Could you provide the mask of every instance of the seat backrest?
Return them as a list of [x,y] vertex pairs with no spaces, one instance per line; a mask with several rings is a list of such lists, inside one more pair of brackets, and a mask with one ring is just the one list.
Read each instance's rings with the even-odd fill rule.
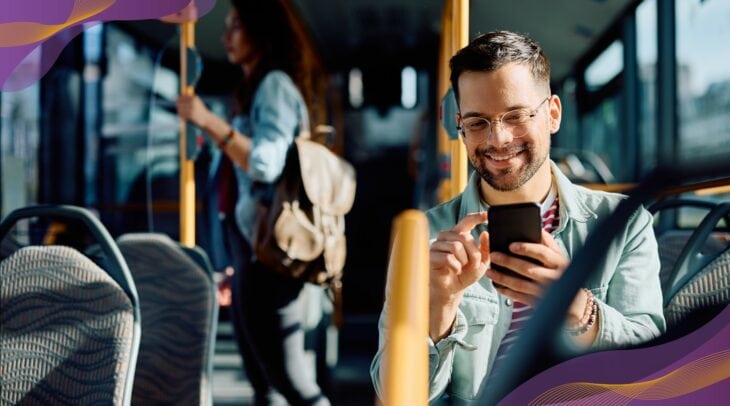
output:
[[730,214],[730,203],[721,203],[714,208],[706,215],[687,241],[678,258],[671,275],[665,297],[665,315],[669,329],[686,320],[691,315],[695,316],[695,312],[701,312],[707,309],[712,314],[718,309],[724,308],[730,299],[730,237],[727,233],[717,232],[715,229],[718,222]]
[[[680,209],[692,208],[698,210],[712,211],[717,206],[717,202],[693,198],[675,197],[656,202],[648,207],[649,212],[655,215],[659,215],[659,223],[654,225],[657,235],[658,251],[661,265],[660,274],[661,287],[666,298],[671,287],[676,281],[670,280],[681,257],[682,252],[693,233],[694,229],[679,229],[669,228],[667,224],[674,224],[675,220],[669,217],[669,222],[664,221],[662,214],[671,211],[675,212]],[[702,252],[717,252],[718,250],[715,238],[708,238],[703,242]]]
[[674,266],[668,281],[667,288],[664,293],[664,305],[667,306],[672,297],[692,279],[722,253],[726,250],[730,241],[728,233],[716,231],[716,226],[720,220],[725,219],[730,213],[730,202],[726,202],[717,205],[705,216],[694,231],[681,251]]
[[669,279],[672,273],[673,269],[682,250],[692,234],[692,230],[670,230],[658,236],[657,237],[658,250],[661,267],[659,276],[661,283],[662,291],[666,293],[669,283]]
[[671,328],[685,321],[690,316],[704,309],[710,309],[714,312],[721,310],[730,302],[730,248],[720,255],[707,265],[683,286],[670,298],[664,312],[668,327]]
[[125,291],[104,271],[75,249],[59,246],[28,246],[18,250],[0,263],[0,388],[0,404],[85,404],[98,403],[100,399],[109,404],[129,404],[129,371],[133,370],[136,345],[134,305]]
[[135,404],[161,404],[192,405],[212,403],[212,363],[217,315],[217,293],[211,270],[200,266],[208,260],[200,262],[190,257],[179,244],[163,234],[139,233],[122,235],[116,242],[128,265],[135,283],[140,300],[142,323],[142,334],[132,398]]

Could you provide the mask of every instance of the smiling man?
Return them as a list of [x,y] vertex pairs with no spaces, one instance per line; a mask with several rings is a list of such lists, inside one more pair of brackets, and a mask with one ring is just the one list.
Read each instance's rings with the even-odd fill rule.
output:
[[[483,383],[499,373],[500,364],[549,285],[561,276],[570,263],[570,259],[584,244],[587,236],[619,203],[624,196],[589,190],[571,183],[549,158],[550,140],[560,127],[561,105],[559,97],[550,93],[550,64],[540,46],[529,38],[510,32],[501,31],[480,35],[451,59],[451,80],[459,109],[457,116],[459,131],[475,171],[463,192],[454,199],[427,211],[432,241],[430,252],[429,360],[430,400],[461,404],[474,399]],[[651,215],[643,208],[633,215],[621,234],[615,238],[605,261],[594,264],[596,269],[574,298],[564,320],[554,320],[580,347],[597,349],[614,348],[645,342],[659,335],[665,330],[658,273],[660,268]],[[486,226],[488,206],[535,201],[542,209],[542,243],[512,243],[509,252],[490,252]],[[379,350],[370,369],[376,389],[380,393],[381,358],[387,344],[386,316],[381,315]],[[492,269],[492,265],[499,265],[522,276],[517,277]],[[520,259],[517,255],[531,258],[539,264]]]

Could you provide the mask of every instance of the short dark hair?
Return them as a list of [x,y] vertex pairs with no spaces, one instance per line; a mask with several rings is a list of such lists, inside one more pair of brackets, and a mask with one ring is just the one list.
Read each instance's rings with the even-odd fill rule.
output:
[[480,35],[474,39],[465,47],[457,52],[450,60],[451,75],[450,80],[458,104],[459,101],[458,80],[461,74],[468,71],[476,71],[489,72],[494,71],[509,63],[515,62],[525,64],[529,67],[534,78],[539,81],[543,81],[549,88],[550,78],[550,62],[539,44],[526,36],[508,31],[496,31]]

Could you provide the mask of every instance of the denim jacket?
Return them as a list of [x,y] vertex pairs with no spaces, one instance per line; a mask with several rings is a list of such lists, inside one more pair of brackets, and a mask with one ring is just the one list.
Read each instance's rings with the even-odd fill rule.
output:
[[[658,336],[665,331],[659,275],[660,266],[651,213],[642,208],[631,217],[621,235],[615,237],[604,262],[594,264],[599,269],[587,281],[585,287],[593,293],[599,309],[599,331],[591,349],[607,349],[642,343]],[[435,344],[429,339],[429,400],[436,403],[446,394],[452,404],[467,403],[476,397],[483,381],[487,379],[501,341],[506,334],[511,321],[512,303],[496,291],[490,279],[484,277],[465,290],[451,334]],[[612,212],[624,196],[618,194],[594,191],[572,184],[551,161],[553,177],[558,190],[560,223],[552,235],[565,254],[571,258],[582,248],[588,235],[602,219]],[[473,173],[463,193],[452,200],[433,208],[426,213],[429,220],[431,238],[435,238],[438,232],[450,229],[467,214],[488,209],[480,200],[478,175]],[[378,395],[382,395],[379,379],[381,359],[386,345],[387,331],[385,315],[381,312],[379,349],[371,365],[371,377]],[[474,231],[475,237],[486,229],[486,225],[478,225]]]
[[293,81],[285,72],[276,70],[266,74],[257,88],[252,101],[250,114],[236,116],[231,124],[244,135],[251,138],[252,144],[249,156],[249,171],[235,166],[235,172],[238,184],[238,197],[235,209],[236,222],[243,236],[250,242],[253,228],[257,198],[252,192],[253,184],[257,182],[268,184],[274,183],[282,173],[285,163],[288,150],[295,138],[303,130],[308,131],[309,123],[307,108],[303,98]]

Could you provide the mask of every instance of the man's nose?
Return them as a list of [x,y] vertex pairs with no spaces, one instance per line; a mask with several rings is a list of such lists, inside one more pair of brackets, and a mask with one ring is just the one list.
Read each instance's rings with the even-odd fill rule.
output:
[[504,126],[502,124],[501,120],[499,120],[491,123],[489,127],[487,136],[489,145],[493,145],[498,146],[509,144],[513,140],[513,136],[510,132],[505,130]]

